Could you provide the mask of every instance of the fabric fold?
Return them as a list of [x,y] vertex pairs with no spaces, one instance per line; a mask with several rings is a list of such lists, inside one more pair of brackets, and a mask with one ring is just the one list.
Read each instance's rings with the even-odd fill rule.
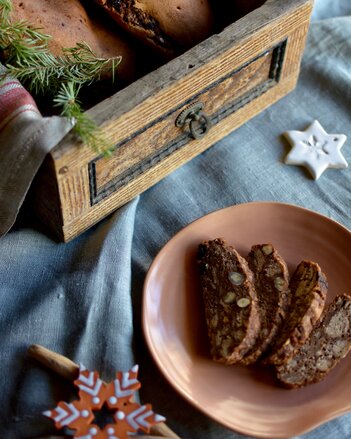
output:
[[[9,76],[5,76],[5,79],[0,82],[0,237],[6,234],[12,227],[31,184],[46,155],[60,142],[73,126],[72,121],[58,116],[46,117],[42,116],[29,92],[21,85],[19,81]],[[0,76],[6,72],[6,68],[0,65]]]

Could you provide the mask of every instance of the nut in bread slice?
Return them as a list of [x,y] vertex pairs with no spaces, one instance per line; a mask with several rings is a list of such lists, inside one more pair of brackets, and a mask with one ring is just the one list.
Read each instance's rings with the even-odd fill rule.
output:
[[320,320],[313,330],[309,338],[285,364],[276,367],[277,377],[280,382],[285,386],[289,388],[297,388],[321,381],[347,354],[351,348],[351,296],[345,294],[337,296],[324,312]]
[[289,274],[287,266],[285,262],[271,243],[253,245],[247,258],[250,268],[254,275],[255,287],[258,299],[258,312],[260,316],[261,326],[260,332],[253,347],[242,359],[241,364],[248,365],[256,362],[269,347],[281,329],[285,318],[290,301],[289,286]]
[[258,335],[260,328],[260,322],[257,306],[257,298],[253,280],[253,275],[246,260],[239,255],[237,251],[222,239],[206,241],[199,245],[198,254],[198,260],[200,273],[201,285],[212,358],[216,361],[228,364],[234,364],[241,360],[246,353],[251,349]]
[[290,286],[291,300],[284,324],[278,336],[265,359],[263,363],[277,365],[285,363],[301,345],[305,343],[309,336],[313,328],[319,319],[324,308],[327,291],[327,280],[325,275],[317,263],[310,261],[302,261],[297,267],[291,279]]

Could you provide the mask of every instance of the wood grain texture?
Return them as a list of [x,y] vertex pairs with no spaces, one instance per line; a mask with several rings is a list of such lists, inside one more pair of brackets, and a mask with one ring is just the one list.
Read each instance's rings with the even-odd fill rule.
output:
[[[51,220],[47,202],[40,203],[41,191],[39,187],[36,205],[42,216],[61,239],[66,241],[71,239],[206,149],[293,89],[296,83],[309,23],[312,4],[312,0],[268,0],[264,5],[192,49],[95,106],[88,112],[104,130],[108,139],[116,145],[114,155],[107,160],[96,156],[93,151],[81,144],[70,134],[50,154],[50,166],[44,166],[41,171],[41,182],[54,179],[57,189],[55,201],[62,221]],[[175,126],[175,119],[181,110],[197,100],[204,104],[204,110],[214,125],[203,139],[195,140],[185,131]]]
[[[148,157],[157,155],[157,152],[163,150],[165,145],[169,144],[179,138],[180,142],[184,136],[184,142],[188,143],[193,140],[187,130],[185,133],[175,126],[175,119],[182,109],[177,108],[171,110],[164,116],[159,119],[129,141],[125,142],[116,148],[116,154],[108,161],[101,159],[96,161],[96,182],[98,187],[102,187],[121,174],[126,173],[136,165]],[[209,89],[204,91],[195,98],[196,101],[200,101],[205,103],[204,110],[208,116],[215,118],[219,114],[232,102],[269,78],[270,69],[272,58],[272,52],[260,57],[252,62],[246,67],[234,73]]]

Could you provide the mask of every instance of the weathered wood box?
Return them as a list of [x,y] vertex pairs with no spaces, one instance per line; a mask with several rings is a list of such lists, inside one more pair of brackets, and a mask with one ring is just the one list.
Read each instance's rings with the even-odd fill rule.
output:
[[75,237],[186,162],[206,149],[292,90],[296,85],[312,7],[312,0],[267,0],[265,4],[160,68],[148,74],[89,110],[89,114],[103,127],[108,138],[116,146],[113,155],[108,158],[96,155],[90,148],[78,144],[70,134],[49,154],[39,173],[35,189],[35,208],[41,219],[60,240],[67,241]]

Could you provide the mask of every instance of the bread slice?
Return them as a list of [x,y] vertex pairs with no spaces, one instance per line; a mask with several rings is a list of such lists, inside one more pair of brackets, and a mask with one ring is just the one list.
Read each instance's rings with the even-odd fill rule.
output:
[[277,377],[280,382],[289,388],[297,388],[321,381],[347,354],[351,348],[351,297],[345,294],[337,296],[324,312],[322,317],[312,332],[306,343],[302,345],[292,358],[287,361],[287,363],[276,367]]
[[254,275],[255,287],[258,299],[258,308],[261,324],[260,332],[254,345],[241,361],[241,364],[248,365],[256,362],[259,358],[267,349],[282,327],[290,301],[289,286],[289,274],[287,266],[285,262],[275,249],[272,244],[268,243],[269,244],[253,245],[247,258],[249,266]]
[[310,261],[302,261],[295,270],[290,283],[291,301],[284,324],[267,357],[264,362],[269,364],[278,365],[285,363],[294,353],[308,338],[314,326],[319,319],[323,310],[325,304],[327,289],[327,281],[326,277],[317,263]]
[[215,361],[230,364],[237,363],[253,346],[260,330],[260,323],[257,306],[257,298],[253,282],[253,275],[246,260],[239,255],[237,251],[220,238],[203,242],[198,249],[198,258],[202,291],[205,309],[205,313],[212,356]]

